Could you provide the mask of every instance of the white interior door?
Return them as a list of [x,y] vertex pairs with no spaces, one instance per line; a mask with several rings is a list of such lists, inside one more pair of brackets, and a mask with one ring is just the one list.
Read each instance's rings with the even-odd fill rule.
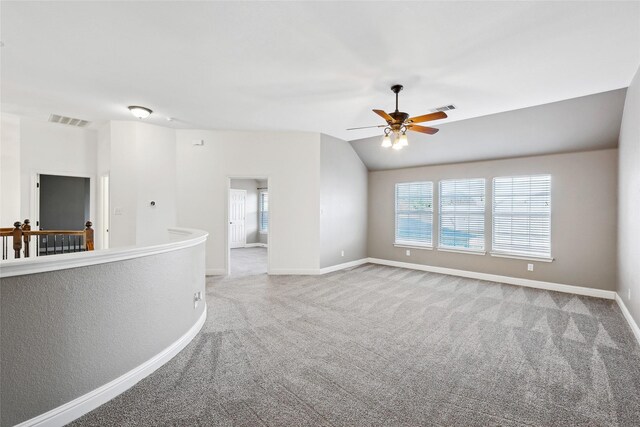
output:
[[230,248],[235,248],[244,247],[246,244],[245,219],[245,210],[246,190],[238,190],[230,189],[229,206],[229,236]]

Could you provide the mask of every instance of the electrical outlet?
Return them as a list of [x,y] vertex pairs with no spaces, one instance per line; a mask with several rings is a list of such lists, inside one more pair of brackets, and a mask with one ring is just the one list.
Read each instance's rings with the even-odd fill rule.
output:
[[341,256],[344,257],[344,250],[341,251]]
[[197,308],[199,301],[203,300],[202,299],[202,293],[203,292],[199,291],[195,293],[194,294],[194,309]]
[[406,251],[406,256],[410,256],[410,251],[408,248]]
[[530,263],[528,264],[527,265],[527,270],[529,271],[533,271],[534,269],[534,265]]

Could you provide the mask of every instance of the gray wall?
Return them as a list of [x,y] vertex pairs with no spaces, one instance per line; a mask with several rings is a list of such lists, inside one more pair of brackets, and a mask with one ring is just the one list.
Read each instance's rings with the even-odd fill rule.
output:
[[1,311],[0,318],[1,334],[0,359],[2,375],[0,383],[1,426],[9,426],[29,419],[57,407],[99,387],[138,366],[169,346],[191,328],[203,312],[204,303],[194,310],[193,299],[194,292],[205,291],[205,261],[204,244],[167,253],[123,261],[37,274],[3,278],[0,290]]
[[[616,277],[617,149],[597,151],[436,166],[369,172],[369,204],[368,255],[372,257],[442,267],[588,287],[607,290],[615,290]],[[492,257],[488,253],[484,256],[430,250],[412,249],[410,257],[405,255],[405,248],[394,247],[394,195],[396,183],[419,180],[434,181],[434,245],[437,245],[438,201],[438,180],[456,178],[485,178],[487,195],[485,230],[485,247],[489,252],[491,241],[491,210],[492,178],[498,176],[541,174],[552,174],[552,255],[556,260],[550,263],[534,262],[534,272],[527,272],[527,265],[530,261]]]
[[258,192],[258,181],[254,179],[231,179],[231,189],[246,190],[245,209],[245,223],[246,243],[248,244],[260,242],[258,227]]
[[40,178],[40,228],[44,230],[82,230],[86,221],[93,220],[90,216],[90,178],[49,175],[42,174]]
[[[326,135],[321,135],[320,200],[320,267],[322,268],[364,258],[366,257],[367,214],[367,172],[366,168],[349,143]],[[344,250],[344,256],[340,255]]]
[[[627,92],[619,144],[619,205],[618,228],[618,272],[619,276],[618,293],[623,300],[637,324],[640,324],[640,274],[638,268],[638,264],[640,260],[640,69],[636,74]],[[629,290],[631,290],[631,297],[629,300]]]

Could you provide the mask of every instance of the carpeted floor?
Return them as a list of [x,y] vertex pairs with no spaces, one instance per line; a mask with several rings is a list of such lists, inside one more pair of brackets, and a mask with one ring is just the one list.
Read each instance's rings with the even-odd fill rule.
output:
[[529,425],[562,426],[640,426],[640,349],[616,304],[610,301],[409,270],[368,264],[352,269],[321,276],[288,276],[246,275],[208,278],[207,297],[209,316],[199,336],[173,360],[125,393],[75,422],[74,426],[150,425],[275,426],[502,426]]
[[252,247],[250,248],[239,248],[230,250],[230,267],[231,275],[235,277],[253,275],[265,274],[267,271],[267,248],[261,247]]

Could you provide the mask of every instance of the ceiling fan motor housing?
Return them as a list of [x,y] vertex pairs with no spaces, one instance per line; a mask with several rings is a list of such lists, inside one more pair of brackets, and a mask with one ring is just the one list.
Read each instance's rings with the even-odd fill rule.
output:
[[396,111],[388,114],[395,120],[393,122],[389,123],[390,127],[395,131],[398,131],[409,117],[409,114],[402,112]]

